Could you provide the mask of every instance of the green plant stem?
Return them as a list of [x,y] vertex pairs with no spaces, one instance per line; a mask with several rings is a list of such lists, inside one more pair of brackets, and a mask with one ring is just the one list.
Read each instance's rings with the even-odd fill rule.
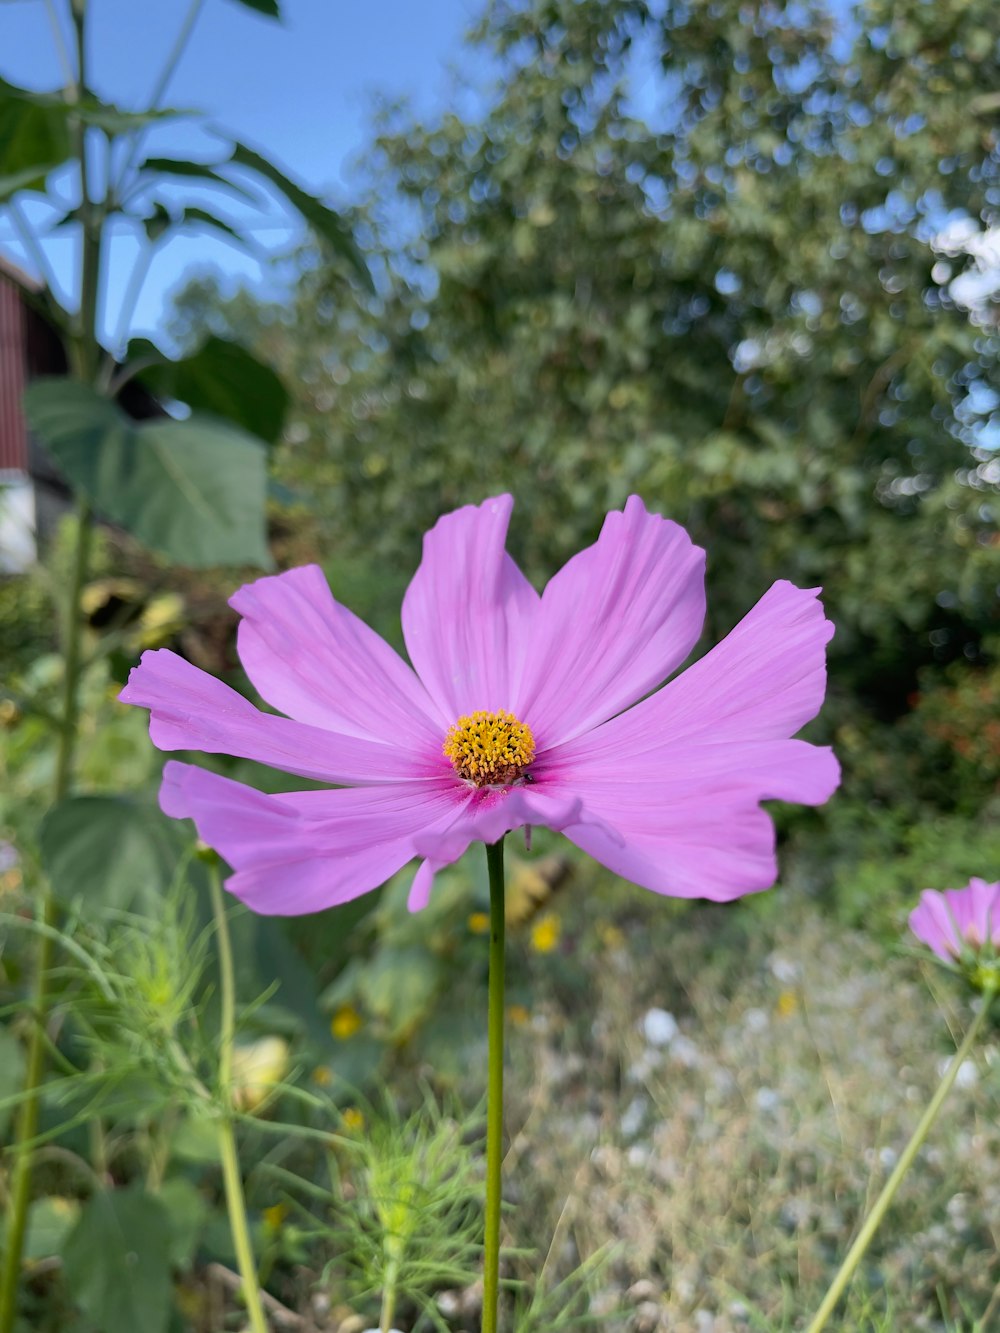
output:
[[268,1333],[252,1246],[235,1137],[232,1109],[232,1060],[235,1023],[235,992],[232,950],[218,864],[210,866],[211,899],[219,954],[221,1008],[219,1056],[219,1085],[223,1104],[218,1126],[218,1137],[228,1216],[242,1284],[242,1292],[253,1333]]
[[385,1275],[379,1325],[379,1333],[390,1333],[396,1302],[396,1289],[398,1278],[398,1262],[394,1259],[390,1259]]
[[[17,1293],[31,1193],[34,1142],[39,1128],[41,1085],[44,1076],[49,985],[54,943],[58,937],[56,901],[51,891],[45,887],[39,902],[39,926],[33,1006],[33,1023],[28,1046],[23,1099],[18,1112],[13,1148],[13,1160],[7,1217],[4,1266],[0,1287],[0,1333],[11,1333],[16,1315]],[[81,629],[79,610],[80,593],[86,579],[90,547],[90,526],[88,506],[81,504],[78,510],[78,527],[72,578],[65,620],[65,661],[61,724],[53,795],[56,802],[66,796],[71,788],[78,726],[79,680]]]
[[20,200],[15,197],[5,201],[7,215],[17,234],[17,238],[30,258],[34,263],[43,286],[51,292],[55,292],[55,281],[53,272],[41,243],[24,215]]
[[996,991],[986,991],[983,996],[982,1005],[890,1176],[836,1275],[817,1313],[807,1329],[807,1333],[820,1333],[829,1319],[890,1206],[901,1182],[909,1170],[957,1077],[958,1072],[973,1046],[985,1022],[996,995]]
[[[12,1150],[13,1161],[6,1223],[4,1265],[0,1285],[0,1333],[12,1333],[16,1314],[17,1294],[32,1186],[33,1151],[39,1127],[41,1091],[45,1070],[50,975],[58,914],[55,896],[46,886],[38,902],[38,939],[33,1001],[33,1024],[28,1046],[23,1100],[19,1108]],[[53,793],[54,803],[64,799],[72,789],[79,720],[79,690],[81,670],[81,594],[88,575],[91,537],[91,517],[88,504],[82,499],[77,508],[77,529],[72,571],[64,618],[64,670],[59,739]],[[74,347],[74,371],[84,383],[96,382],[101,351],[97,331],[104,205],[92,202],[88,170],[86,125],[77,118],[75,132],[81,191],[80,213],[83,232],[79,320]],[[71,11],[77,58],[77,79],[66,87],[66,100],[76,104],[86,92],[86,0],[71,0]]]
[[505,918],[503,844],[502,839],[486,847],[490,889],[490,932],[488,1022],[488,1062],[486,1191],[482,1333],[496,1333],[498,1316],[502,1146],[503,1124]]
[[[174,42],[151,94],[148,110],[157,111],[183,55],[204,4],[204,0],[192,0]],[[141,126],[135,130],[119,171],[113,192],[115,199],[120,202],[125,193],[129,173],[137,166],[147,127]]]
[[63,69],[66,85],[71,85],[74,81],[74,73],[69,53],[55,5],[54,0],[45,0],[45,5],[53,37],[54,47],[58,58]]

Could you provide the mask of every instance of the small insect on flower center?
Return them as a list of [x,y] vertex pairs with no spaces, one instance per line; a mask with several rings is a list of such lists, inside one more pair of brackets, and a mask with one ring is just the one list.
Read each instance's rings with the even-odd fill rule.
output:
[[478,787],[507,786],[518,780],[535,756],[535,742],[530,728],[508,711],[489,712],[479,711],[460,717],[448,732],[442,749],[460,778]]

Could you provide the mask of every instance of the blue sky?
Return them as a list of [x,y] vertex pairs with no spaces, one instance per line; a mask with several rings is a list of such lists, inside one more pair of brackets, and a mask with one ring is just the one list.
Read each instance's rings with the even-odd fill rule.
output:
[[[266,19],[234,0],[204,0],[183,60],[169,87],[166,104],[199,110],[278,163],[301,184],[336,204],[351,197],[376,95],[410,98],[423,114],[433,114],[455,98],[453,70],[468,76],[461,37],[480,12],[478,0],[281,0],[283,22]],[[91,80],[100,96],[132,109],[144,105],[190,8],[189,0],[89,0]],[[169,292],[194,273],[214,269],[274,293],[275,276],[222,240],[194,231],[172,240],[154,260],[137,306],[133,332],[153,333],[160,324]],[[38,91],[59,87],[64,80],[51,22],[53,10],[67,23],[68,0],[0,0],[0,76]],[[149,139],[147,151],[208,159],[218,148],[210,137],[190,123],[156,131]],[[138,245],[124,235],[116,240],[107,272],[105,327],[111,333]],[[78,242],[68,231],[46,242],[46,252],[59,282],[72,284]],[[280,208],[253,231],[260,249],[284,248],[301,233],[284,225]],[[27,268],[31,266],[0,210],[0,251]],[[36,223],[43,223],[47,210],[34,204],[26,210]]]

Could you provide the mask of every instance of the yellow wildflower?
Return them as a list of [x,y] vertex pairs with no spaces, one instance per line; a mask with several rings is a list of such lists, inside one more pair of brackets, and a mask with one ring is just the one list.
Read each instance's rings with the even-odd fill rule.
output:
[[538,953],[548,953],[553,951],[558,945],[561,929],[560,917],[555,913],[550,912],[539,918],[532,927],[531,934],[531,947]]
[[784,1018],[789,1017],[797,1011],[798,1007],[798,998],[794,991],[784,990],[779,995],[776,1004],[776,1012],[779,1017]]
[[355,1035],[363,1027],[363,1019],[359,1012],[349,1003],[340,1006],[335,1012],[332,1018],[330,1028],[332,1034],[337,1040],[346,1041]]

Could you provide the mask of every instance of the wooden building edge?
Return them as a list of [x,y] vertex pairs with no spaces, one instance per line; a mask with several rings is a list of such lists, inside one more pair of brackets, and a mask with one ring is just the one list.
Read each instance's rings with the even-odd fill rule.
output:
[[[72,493],[46,450],[28,429],[23,410],[23,397],[26,387],[39,377],[67,375],[70,365],[61,334],[23,295],[23,290],[41,291],[39,283],[0,254],[0,577],[28,572],[53,539],[62,519],[73,507]],[[119,403],[134,419],[145,419],[163,413],[158,401],[140,384],[130,380],[119,397]]]

